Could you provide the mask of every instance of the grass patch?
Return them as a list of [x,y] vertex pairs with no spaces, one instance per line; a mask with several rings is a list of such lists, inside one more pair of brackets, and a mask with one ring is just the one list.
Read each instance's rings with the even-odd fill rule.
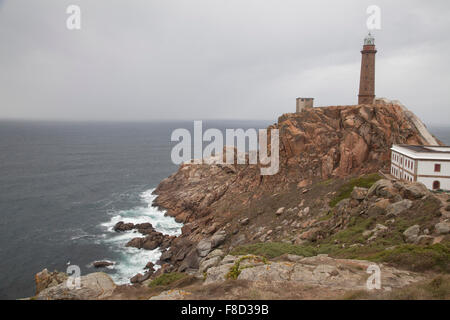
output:
[[424,282],[393,291],[388,298],[398,300],[429,300],[431,299],[446,300],[450,299],[450,275],[439,275],[430,281]]
[[336,206],[336,204],[345,199],[349,198],[354,187],[370,188],[374,183],[382,178],[379,174],[375,173],[373,174],[365,175],[360,177],[351,179],[350,181],[341,186],[337,192],[337,195],[331,200],[329,204],[332,208]]
[[377,219],[373,217],[369,218],[356,217],[352,217],[347,228],[337,233],[329,238],[328,242],[332,241],[337,240],[341,243],[351,244],[360,243],[364,243],[365,239],[362,234],[365,231],[370,229],[375,226],[376,220]]
[[161,275],[155,279],[151,282],[150,281],[149,287],[164,286],[166,286],[186,277],[186,274],[177,272],[174,272],[170,273],[166,273]]
[[447,244],[436,244],[428,246],[408,245],[399,246],[391,250],[382,251],[372,256],[370,260],[375,261],[386,262],[415,271],[420,272],[430,270],[441,272],[450,273],[450,246]]
[[328,211],[326,215],[322,216],[319,220],[320,221],[326,221],[330,220],[333,216],[333,212],[331,211],[332,210]]
[[265,257],[269,259],[275,258],[280,256],[284,254],[292,254],[302,256],[313,256],[317,254],[317,250],[315,248],[308,246],[303,246],[286,243],[276,242],[266,242],[264,243],[259,243],[241,246],[237,247],[232,250],[230,254],[235,255],[256,255]]
[[353,291],[348,292],[340,299],[349,300],[373,300],[377,299],[400,300],[446,300],[450,299],[450,275],[439,275],[432,279],[423,281],[401,288],[395,289],[388,293],[381,291],[373,291],[371,292],[363,290]]
[[[336,258],[365,260],[390,263],[394,266],[418,272],[429,271],[434,271],[446,273],[450,273],[450,243],[436,244],[428,246],[424,246],[409,244],[402,244],[401,237],[391,237],[383,238],[381,237],[370,244],[354,246],[330,243],[322,243],[318,245],[298,245],[276,242],[259,243],[241,246],[234,249],[230,254],[235,255],[256,255],[265,257],[271,259],[278,257],[284,254],[291,254],[308,257],[320,254],[328,254],[332,257]],[[357,223],[354,229],[344,230],[337,234],[338,239],[345,239],[351,241],[358,239],[360,230]],[[238,263],[234,271],[230,270],[230,274],[231,278],[239,275],[240,267]],[[387,251],[388,247],[393,247]]]

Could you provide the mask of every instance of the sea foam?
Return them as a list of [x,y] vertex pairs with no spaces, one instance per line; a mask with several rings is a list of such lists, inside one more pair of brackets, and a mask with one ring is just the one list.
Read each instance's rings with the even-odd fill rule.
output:
[[133,238],[143,236],[135,230],[117,233],[113,229],[114,225],[121,220],[127,223],[151,223],[156,231],[169,235],[180,235],[182,224],[176,222],[174,218],[165,215],[165,211],[161,210],[151,205],[157,196],[152,194],[155,189],[151,189],[139,194],[144,205],[128,210],[124,210],[111,213],[112,217],[109,221],[100,225],[107,231],[106,237],[100,241],[106,244],[119,257],[110,275],[116,283],[121,284],[129,283],[130,278],[138,273],[143,273],[145,265],[149,262],[156,263],[162,253],[159,249],[151,250],[147,250],[130,247],[125,247],[126,243]]

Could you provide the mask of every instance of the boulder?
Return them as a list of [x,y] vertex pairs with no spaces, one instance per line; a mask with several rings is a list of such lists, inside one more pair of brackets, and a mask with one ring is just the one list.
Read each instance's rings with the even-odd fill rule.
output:
[[435,229],[436,233],[440,234],[441,235],[445,235],[450,233],[450,223],[448,222],[440,222],[435,225]]
[[186,256],[178,269],[179,272],[183,272],[189,269],[198,269],[199,267],[200,258],[199,253],[197,247],[194,247]]
[[130,279],[130,282],[134,284],[139,283],[141,283],[149,279],[153,273],[154,272],[148,271],[150,272],[147,272],[143,275],[140,273],[137,274]]
[[246,226],[244,225],[248,225],[250,220],[248,219],[250,218],[245,218],[243,219],[242,219],[240,223],[242,224],[240,225]]
[[132,247],[140,249],[142,248],[143,242],[145,238],[138,237],[131,239],[126,245],[126,247]]
[[162,241],[162,238],[146,238],[142,245],[142,248],[146,250],[153,250],[157,248],[161,245]]
[[406,242],[413,243],[417,240],[420,230],[420,226],[418,225],[414,225],[405,230],[403,234],[405,236]]
[[153,227],[151,223],[140,223],[142,224],[137,224],[133,227],[138,230],[139,233],[146,235],[151,234],[155,232],[156,232]]
[[422,245],[429,245],[433,244],[435,238],[431,236],[427,235],[421,235],[416,239],[415,244]]
[[161,254],[160,259],[162,261],[169,261],[173,255],[172,251],[168,250],[165,251]]
[[[377,224],[374,229],[370,231],[369,236],[371,233],[371,237],[368,240],[369,242],[374,240],[380,236],[388,232],[389,228],[381,224]],[[367,233],[364,233],[362,234],[367,236]]]
[[206,259],[211,259],[215,257],[219,257],[221,258],[225,255],[223,251],[219,249],[216,249],[212,251],[207,255]]
[[154,263],[150,262],[148,262],[144,268],[145,269],[149,269],[149,270],[154,272]]
[[70,283],[69,287],[67,281],[65,281],[55,286],[50,287],[41,291],[34,298],[37,300],[100,300],[111,296],[116,286],[112,279],[107,274],[100,272],[96,272],[80,277],[80,282],[78,287],[75,283]]
[[400,188],[402,196],[405,198],[413,200],[422,198],[424,196],[430,193],[430,192],[425,185],[419,182],[415,182],[411,183],[403,183]]
[[371,205],[367,211],[367,214],[370,216],[377,216],[386,214],[386,210],[389,205],[390,205],[390,201],[387,199],[382,199],[378,201]]
[[217,266],[221,261],[222,258],[219,256],[215,256],[200,263],[199,270],[200,273],[202,273],[208,270],[209,268]]
[[210,242],[211,240],[211,248],[213,249],[219,246],[225,241],[226,237],[226,232],[222,230],[218,232],[212,236]]
[[198,243],[196,248],[197,248],[198,255],[201,257],[206,257],[208,254],[212,249],[211,241],[209,239],[206,239],[202,240]]
[[35,275],[36,293],[37,294],[47,288],[49,288],[57,285],[62,283],[67,280],[68,276],[66,273],[54,271],[55,272],[50,272],[46,269],[43,269],[43,270]]
[[411,200],[407,199],[405,199],[392,204],[389,204],[386,209],[387,217],[391,217],[396,216],[409,209],[412,205],[413,204]]
[[397,191],[390,180],[382,179],[374,183],[370,189],[369,188],[367,196],[376,196],[386,198],[393,198],[398,193]]
[[109,266],[114,265],[114,262],[109,261],[105,260],[106,261],[97,261],[93,262],[93,266],[96,268],[104,268]]
[[285,209],[286,208],[282,207],[280,208],[276,211],[276,215],[280,215],[283,214],[283,213]]
[[364,200],[367,195],[368,191],[368,189],[359,187],[354,187],[354,188],[351,194],[351,198],[359,201]]
[[123,221],[119,221],[118,224],[117,222],[113,228],[114,231],[118,232],[122,232],[131,230],[135,227],[133,223],[124,223]]
[[203,284],[207,285],[208,284],[219,282],[222,282],[226,280],[226,277],[230,270],[230,268],[234,266],[234,261],[231,263],[224,263],[224,261],[222,261],[222,263],[215,267],[212,267],[207,270],[206,278]]

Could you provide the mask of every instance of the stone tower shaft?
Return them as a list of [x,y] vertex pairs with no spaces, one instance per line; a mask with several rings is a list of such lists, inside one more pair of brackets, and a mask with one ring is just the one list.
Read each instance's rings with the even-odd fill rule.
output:
[[358,104],[373,104],[375,97],[375,56],[377,52],[374,39],[369,32],[369,35],[365,38],[364,43],[363,49],[361,52],[362,56],[361,67],[360,82],[360,86],[358,98]]

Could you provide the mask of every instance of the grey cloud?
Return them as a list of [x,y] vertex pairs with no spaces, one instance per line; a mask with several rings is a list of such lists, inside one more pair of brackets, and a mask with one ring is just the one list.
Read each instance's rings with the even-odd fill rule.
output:
[[[146,0],[71,0],[0,0],[0,118],[93,120],[216,119],[276,119],[281,113],[294,111],[296,96],[315,96],[317,105],[356,104],[359,76],[360,50],[366,31],[366,8],[374,3],[382,8],[382,30],[375,32],[379,52],[377,56],[377,95],[401,100],[427,123],[448,124],[450,112],[447,106],[450,99],[449,85],[450,63],[447,57],[450,41],[448,37],[450,5],[447,1],[353,1],[237,0]],[[82,10],[82,31],[68,31],[65,26],[66,7],[70,4],[79,4]]]

